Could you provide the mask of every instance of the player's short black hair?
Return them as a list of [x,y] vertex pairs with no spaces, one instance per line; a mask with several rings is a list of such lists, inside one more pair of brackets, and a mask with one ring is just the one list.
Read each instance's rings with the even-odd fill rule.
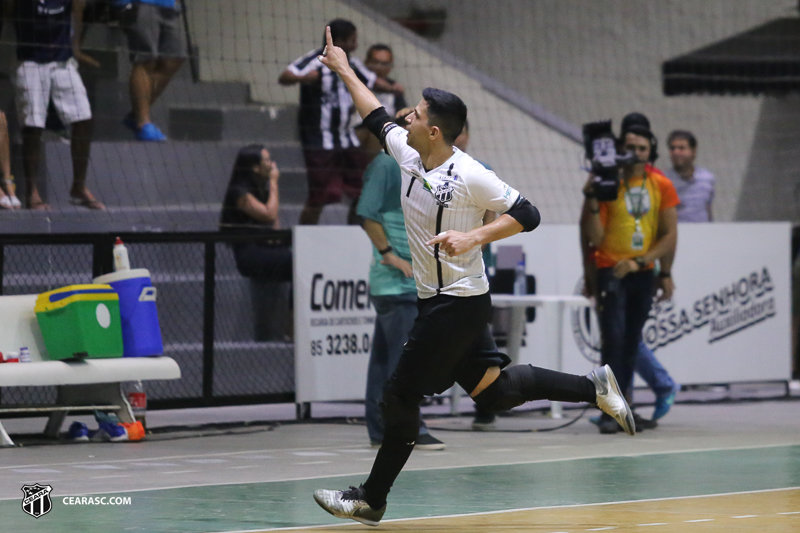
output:
[[467,108],[463,101],[455,94],[440,89],[432,88],[427,88],[423,90],[423,97],[428,105],[428,123],[439,128],[446,143],[452,145],[463,130],[467,117]]
[[[358,30],[355,25],[350,21],[345,19],[338,18],[329,22],[328,25],[331,30],[331,38],[334,43],[338,41],[345,40]],[[323,36],[323,47],[327,41],[325,36]]]
[[668,147],[675,139],[681,139],[686,140],[689,145],[691,149],[696,149],[697,145],[697,140],[693,133],[687,130],[674,130],[669,134],[667,142]]
[[382,43],[377,43],[370,46],[367,51],[366,55],[367,61],[371,58],[373,53],[379,51],[384,51],[389,52],[393,57],[393,52],[390,46]]

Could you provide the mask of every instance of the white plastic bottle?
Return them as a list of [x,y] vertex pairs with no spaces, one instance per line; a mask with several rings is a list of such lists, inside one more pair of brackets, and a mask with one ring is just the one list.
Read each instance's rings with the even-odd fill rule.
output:
[[20,348],[19,357],[19,362],[24,363],[28,363],[32,362],[29,349],[28,347],[22,347]]
[[113,248],[114,266],[115,271],[127,270],[130,269],[130,264],[127,249],[121,239],[117,237]]

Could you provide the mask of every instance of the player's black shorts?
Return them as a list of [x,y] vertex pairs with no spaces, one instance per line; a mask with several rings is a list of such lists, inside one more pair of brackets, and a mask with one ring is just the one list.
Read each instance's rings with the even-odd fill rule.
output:
[[390,381],[392,388],[409,396],[427,396],[443,392],[457,382],[468,392],[472,391],[484,376],[486,369],[494,366],[505,367],[510,363],[510,357],[498,351],[489,328],[491,313],[491,298],[488,293],[479,296],[463,297],[441,295],[418,301],[418,316],[415,321],[397,367]]

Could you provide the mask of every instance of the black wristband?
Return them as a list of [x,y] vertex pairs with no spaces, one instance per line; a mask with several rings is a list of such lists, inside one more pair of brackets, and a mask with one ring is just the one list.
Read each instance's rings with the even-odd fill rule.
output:
[[661,278],[671,278],[671,273],[662,271],[663,272],[659,272],[658,277]]
[[393,251],[393,249],[391,245],[386,245],[388,246],[384,249],[383,250],[379,250],[379,254],[382,255],[384,255],[388,253]]
[[647,262],[644,260],[643,256],[638,256],[634,258],[634,262],[636,263],[639,268],[639,270],[642,270],[647,266]]

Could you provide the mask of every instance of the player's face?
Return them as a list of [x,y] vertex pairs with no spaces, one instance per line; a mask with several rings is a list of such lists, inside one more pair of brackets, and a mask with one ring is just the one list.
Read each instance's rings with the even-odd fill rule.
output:
[[686,139],[676,138],[669,145],[669,152],[672,165],[675,169],[682,169],[693,165],[696,155],[696,149],[692,149]]
[[428,104],[423,98],[406,119],[409,124],[408,128],[409,133],[407,141],[407,144],[419,152],[424,151],[430,141],[431,128],[428,124],[427,113]]
[[365,66],[375,73],[379,78],[387,78],[393,67],[393,58],[391,52],[384,50],[374,50],[365,63]]
[[635,153],[638,159],[641,163],[645,163],[649,160],[650,152],[650,141],[645,137],[637,135],[632,133],[628,133],[625,139],[625,143],[624,147],[626,151]]

